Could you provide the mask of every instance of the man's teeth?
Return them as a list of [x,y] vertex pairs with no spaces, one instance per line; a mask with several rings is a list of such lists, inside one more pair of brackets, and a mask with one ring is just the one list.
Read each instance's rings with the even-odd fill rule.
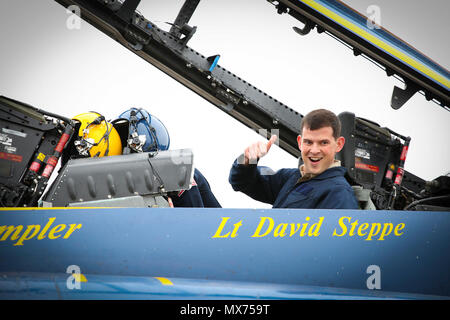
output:
[[320,158],[316,158],[310,157],[309,159],[314,162],[320,161],[322,159]]

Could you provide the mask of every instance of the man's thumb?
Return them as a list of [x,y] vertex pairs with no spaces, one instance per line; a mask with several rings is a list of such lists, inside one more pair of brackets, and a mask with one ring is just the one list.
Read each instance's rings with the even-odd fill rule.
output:
[[270,139],[267,144],[267,152],[268,152],[272,145],[272,144],[276,142],[278,138],[276,135],[272,135]]

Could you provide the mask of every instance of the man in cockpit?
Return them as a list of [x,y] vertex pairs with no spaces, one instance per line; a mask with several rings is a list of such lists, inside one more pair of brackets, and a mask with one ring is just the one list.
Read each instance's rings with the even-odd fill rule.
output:
[[268,142],[256,142],[247,147],[242,155],[235,160],[230,171],[229,181],[235,191],[240,191],[256,200],[271,204],[275,208],[310,208],[333,209],[358,209],[358,204],[351,187],[345,178],[346,168],[340,166],[340,160],[335,160],[335,156],[343,147],[346,139],[340,135],[341,127],[339,119],[333,112],[323,109],[319,109],[310,112],[302,120],[300,127],[301,134],[297,138],[298,146],[301,152],[303,163],[299,168],[284,169],[274,172],[269,168],[256,165],[259,159],[267,154],[273,144],[278,139],[274,134]]

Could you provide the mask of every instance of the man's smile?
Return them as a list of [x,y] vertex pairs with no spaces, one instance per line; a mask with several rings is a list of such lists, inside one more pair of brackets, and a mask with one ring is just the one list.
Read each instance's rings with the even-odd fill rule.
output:
[[322,157],[308,157],[309,160],[314,163],[318,163],[321,159],[322,161]]

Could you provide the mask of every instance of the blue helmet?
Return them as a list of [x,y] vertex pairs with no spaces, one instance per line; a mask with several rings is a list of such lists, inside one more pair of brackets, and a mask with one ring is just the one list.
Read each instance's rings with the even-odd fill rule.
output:
[[164,125],[160,120],[143,109],[137,108],[130,108],[119,115],[118,119],[123,119],[127,120],[129,125],[127,141],[128,147],[129,147],[136,152],[152,152],[168,150],[169,149],[170,141],[169,133]]

